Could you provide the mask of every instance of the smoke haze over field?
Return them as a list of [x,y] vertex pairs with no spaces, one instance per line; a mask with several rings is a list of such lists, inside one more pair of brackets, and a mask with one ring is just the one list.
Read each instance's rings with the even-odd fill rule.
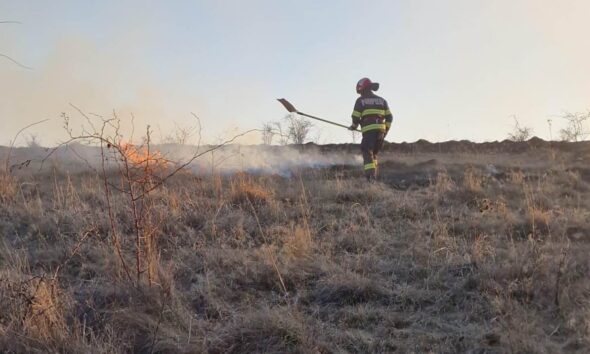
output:
[[[242,146],[238,145],[232,145],[205,155],[192,165],[192,170],[201,173],[207,173],[213,170],[222,173],[246,172],[257,174],[277,174],[288,178],[294,170],[309,168],[318,168],[339,165],[359,165],[363,162],[360,154],[335,153],[321,153],[317,150],[307,149],[303,151],[295,147]],[[184,161],[191,155],[185,153]]]
[[[502,140],[513,127],[512,115],[518,116],[523,126],[533,127],[533,134],[548,140],[550,133],[547,120],[552,118],[553,138],[565,122],[557,117],[565,111],[583,111],[590,107],[590,71],[586,69],[590,56],[590,20],[590,2],[585,0],[557,1],[548,0],[446,1],[282,1],[183,1],[165,2],[119,1],[83,2],[66,0],[46,2],[0,1],[0,21],[18,21],[22,24],[0,23],[0,51],[33,68],[28,70],[0,57],[0,145],[6,145],[19,128],[48,117],[53,120],[26,132],[37,135],[43,145],[52,146],[64,136],[59,117],[61,111],[76,116],[69,102],[88,112],[107,116],[115,109],[128,128],[133,112],[137,130],[150,124],[155,131],[170,132],[176,124],[192,124],[191,111],[202,117],[204,139],[210,144],[232,135],[231,131],[260,128],[262,123],[281,119],[286,111],[273,99],[285,96],[304,112],[347,124],[356,96],[353,85],[364,75],[381,82],[380,94],[387,98],[394,113],[392,141]],[[325,142],[350,142],[348,131],[318,124],[324,131]],[[372,36],[367,37],[359,27],[358,14],[369,10],[384,16],[370,22]],[[247,143],[259,143],[257,136]]]
[[[196,106],[206,113],[206,105],[188,91],[166,90],[138,61],[133,65],[121,64],[121,58],[133,58],[138,56],[130,39],[128,47],[122,42],[116,50],[117,56],[104,55],[92,42],[82,38],[71,37],[62,39],[51,52],[46,61],[32,71],[23,72],[17,69],[0,66],[4,84],[0,85],[0,97],[9,98],[10,104],[0,106],[3,129],[2,144],[7,144],[14,134],[27,123],[49,118],[50,121],[27,131],[26,134],[36,134],[44,145],[51,146],[67,137],[59,113],[64,112],[71,116],[76,127],[83,123],[84,119],[69,103],[75,104],[86,112],[108,117],[112,116],[114,107],[123,124],[123,130],[127,132],[131,130],[131,112],[135,117],[135,128],[144,130],[147,124],[151,124],[156,133],[171,131],[175,122],[193,123],[190,113]],[[17,142],[22,145],[24,138]],[[24,121],[21,117],[29,117]]]
[[[170,170],[190,160],[194,155],[203,154],[188,165],[186,169],[198,175],[218,174],[232,174],[238,172],[245,172],[253,174],[274,174],[289,178],[295,171],[308,168],[318,168],[339,165],[351,165],[360,166],[362,159],[359,153],[338,152],[322,153],[317,148],[311,147],[248,145],[228,145],[218,148],[214,146],[203,146],[199,148],[191,146],[163,145],[159,146],[155,145],[151,149],[170,161],[168,165]],[[100,169],[101,153],[100,148],[87,146],[79,144],[72,144],[59,148],[50,155],[51,150],[40,148],[16,148],[11,155],[11,164],[16,171],[22,163],[29,160],[33,161],[21,170],[25,173],[43,171],[49,171],[54,168],[66,172]],[[112,149],[105,149],[109,167],[115,167],[115,161],[119,159]],[[0,157],[4,162],[8,148],[0,148]],[[40,171],[42,161],[49,155]]]

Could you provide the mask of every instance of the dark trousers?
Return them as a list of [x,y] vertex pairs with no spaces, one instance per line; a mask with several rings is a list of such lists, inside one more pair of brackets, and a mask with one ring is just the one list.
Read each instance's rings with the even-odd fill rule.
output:
[[385,135],[383,131],[374,130],[364,133],[361,144],[361,148],[363,156],[365,176],[366,176],[367,180],[372,180],[376,179],[378,166],[377,157],[378,152],[380,151],[383,145]]

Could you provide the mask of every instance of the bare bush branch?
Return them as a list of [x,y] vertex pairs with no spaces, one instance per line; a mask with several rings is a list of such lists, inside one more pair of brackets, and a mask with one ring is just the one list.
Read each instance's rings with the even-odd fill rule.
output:
[[304,118],[296,116],[292,114],[289,114],[284,117],[285,125],[284,127],[282,122],[268,122],[263,124],[261,132],[262,132],[262,139],[264,144],[269,145],[273,142],[275,137],[279,137],[279,145],[286,145],[290,143],[299,145],[305,143],[313,125],[312,123]]
[[9,149],[5,162],[5,169],[6,173],[10,173],[10,160],[11,154],[14,148],[16,141],[21,133],[30,128],[36,125],[49,121],[49,119],[45,119],[28,125],[19,130],[10,142]]
[[[29,70],[31,70],[34,69],[21,63],[15,59],[5,54],[0,53],[0,57],[2,57],[10,61],[20,67]],[[17,21],[0,21],[0,24],[22,24],[21,22]]]
[[523,142],[528,140],[532,135],[532,128],[524,126],[521,126],[516,116],[512,116],[515,122],[515,124],[512,132],[508,134],[508,139],[517,142]]
[[268,122],[263,124],[262,129],[262,138],[263,144],[267,145],[271,145],[274,137],[277,133],[277,132],[274,128],[274,127],[273,123]]
[[21,63],[13,58],[5,54],[0,53],[0,57],[2,57],[12,62],[22,68],[29,70],[33,70],[33,68],[25,65]]
[[587,126],[590,119],[590,111],[585,112],[577,112],[573,113],[567,112],[561,117],[567,121],[567,126],[559,131],[563,141],[571,141],[576,142],[585,140],[590,134],[590,130]]
[[313,125],[310,121],[304,118],[297,116],[293,114],[290,114],[285,117],[288,123],[287,132],[289,138],[292,143],[300,145],[304,143]]

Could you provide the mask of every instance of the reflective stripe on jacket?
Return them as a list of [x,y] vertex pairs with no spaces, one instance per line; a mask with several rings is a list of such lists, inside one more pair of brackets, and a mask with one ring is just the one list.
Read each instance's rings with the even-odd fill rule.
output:
[[390,128],[393,118],[390,110],[389,109],[387,101],[371,92],[358,98],[356,101],[352,115],[353,124],[357,125],[360,124],[362,133],[375,130],[385,131]]

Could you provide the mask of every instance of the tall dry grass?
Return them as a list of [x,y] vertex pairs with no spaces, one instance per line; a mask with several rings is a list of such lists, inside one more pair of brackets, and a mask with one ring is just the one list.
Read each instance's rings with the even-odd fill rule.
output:
[[[590,292],[588,252],[590,248],[590,181],[567,166],[556,168],[549,159],[544,168],[526,166],[527,159],[499,167],[501,173],[489,176],[477,157],[458,168],[456,164],[431,164],[440,169],[432,171],[408,163],[403,173],[382,162],[382,182],[367,186],[361,178],[343,178],[341,173],[312,169],[292,178],[247,175],[200,177],[182,173],[149,194],[141,205],[142,282],[128,279],[123,264],[134,264],[137,228],[126,193],[112,193],[107,202],[102,176],[85,173],[68,175],[59,171],[13,177],[14,191],[0,209],[0,352],[220,352],[366,353],[371,352],[586,352],[590,347]],[[110,203],[113,219],[107,212]]]
[[0,201],[3,203],[7,203],[14,199],[16,195],[17,189],[16,183],[13,176],[7,173],[0,172]]

